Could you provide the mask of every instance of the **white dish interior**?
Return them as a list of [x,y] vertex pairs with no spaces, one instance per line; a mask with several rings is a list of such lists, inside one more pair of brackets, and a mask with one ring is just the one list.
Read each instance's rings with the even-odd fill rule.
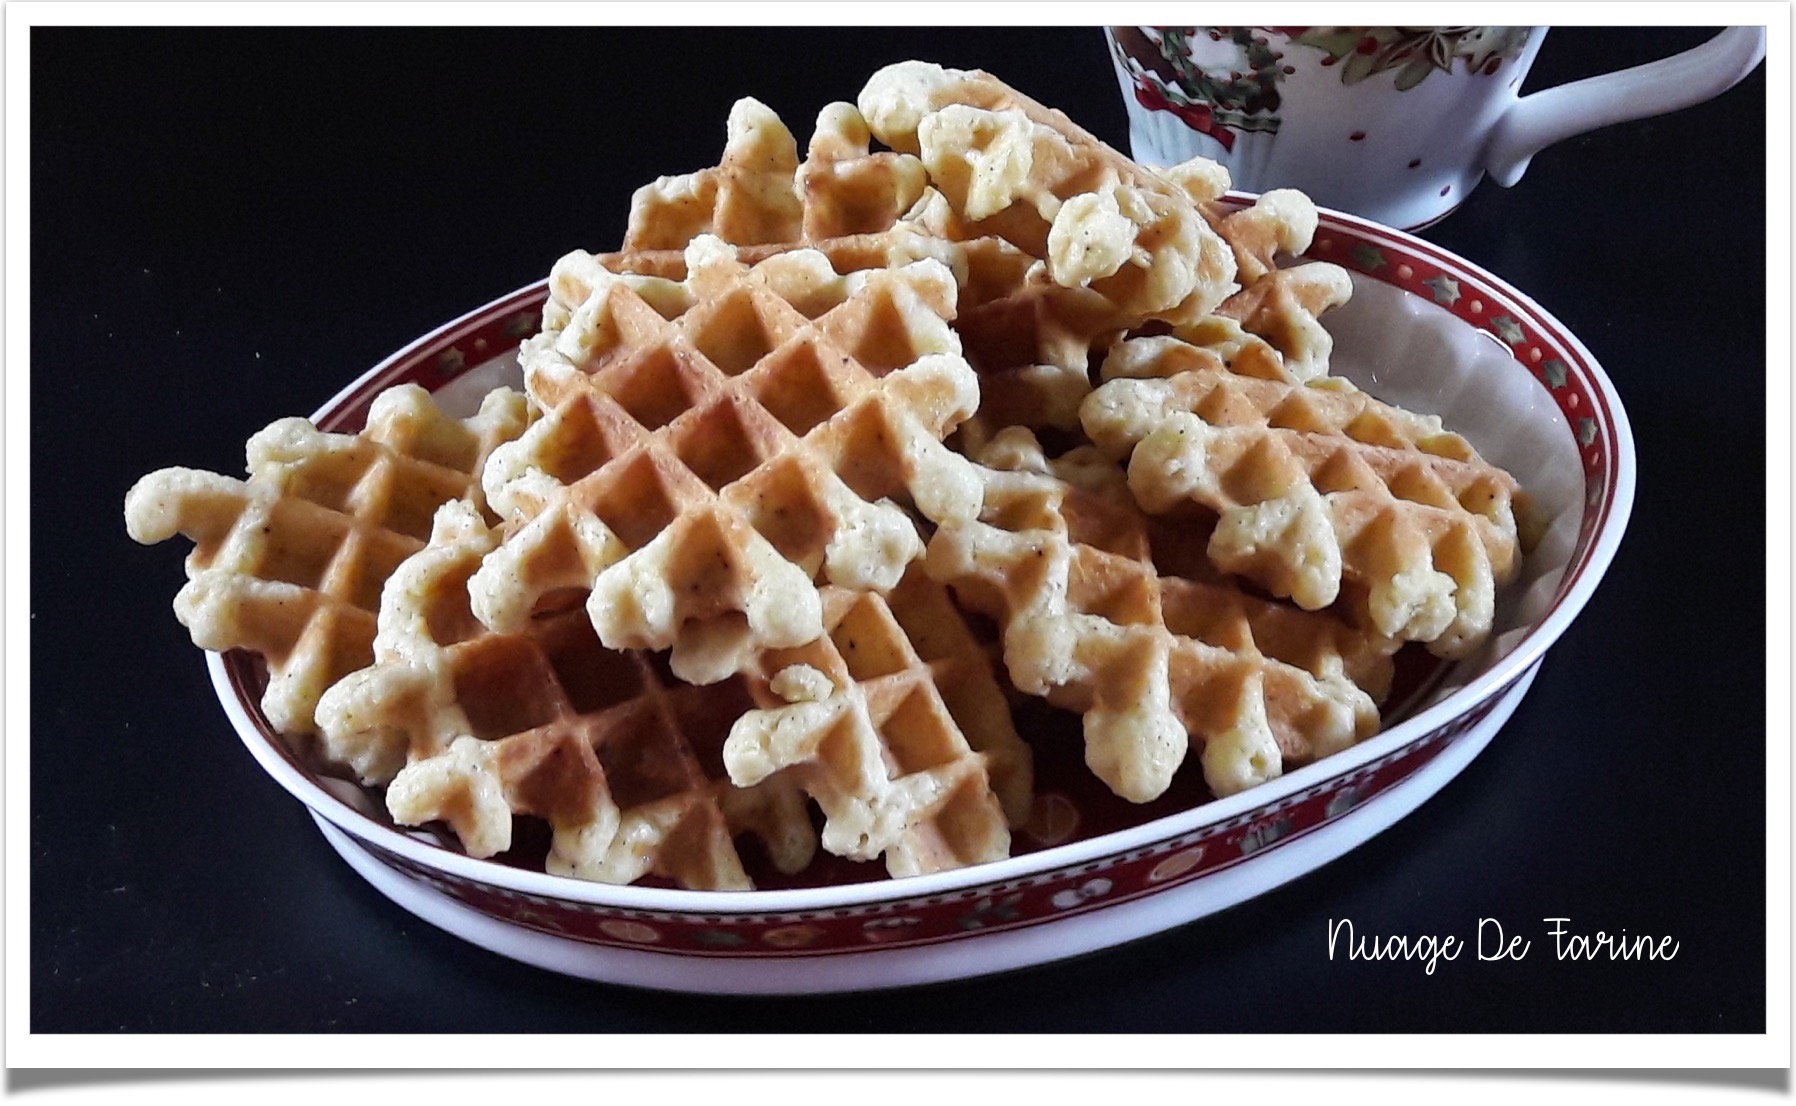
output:
[[1280,886],[1354,849],[1408,814],[1457,775],[1490,741],[1525,695],[1536,671],[1531,668],[1517,684],[1501,695],[1497,708],[1451,749],[1408,778],[1330,823],[1263,854],[1257,863],[1237,865],[1190,884],[1089,913],[1065,915],[1022,929],[979,933],[977,938],[909,948],[869,948],[831,955],[768,960],[701,959],[653,949],[596,945],[484,915],[442,892],[388,868],[326,819],[314,816],[330,845],[380,893],[424,920],[492,952],[569,976],[654,989],[711,994],[818,994],[908,986],[987,975],[1108,948],[1213,914]]
[[1563,413],[1546,388],[1516,361],[1512,352],[1490,333],[1474,328],[1437,305],[1394,286],[1355,274],[1352,300],[1322,317],[1336,341],[1330,368],[1379,399],[1421,413],[1440,415],[1445,427],[1464,436],[1484,458],[1510,471],[1531,498],[1535,515],[1546,524],[1538,544],[1525,558],[1519,578],[1499,593],[1493,633],[1480,652],[1453,667],[1430,701],[1438,701],[1508,654],[1548,612],[1573,557],[1583,513],[1585,483],[1577,443]]

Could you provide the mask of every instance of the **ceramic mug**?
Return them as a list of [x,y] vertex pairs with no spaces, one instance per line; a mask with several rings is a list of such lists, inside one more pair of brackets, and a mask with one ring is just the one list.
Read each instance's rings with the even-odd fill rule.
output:
[[1253,193],[1281,187],[1299,188],[1320,204],[1407,230],[1429,224],[1453,210],[1487,172],[1505,187],[1519,180],[1533,154],[1559,140],[1610,124],[1673,111],[1718,95],[1742,79],[1765,56],[1764,28],[1729,28],[1702,45],[1667,59],[1520,97],[1518,91],[1547,31],[1545,27],[1110,27],[1105,29],[1130,118],[1130,141],[1137,161],[1167,166],[1200,154],[1226,165],[1236,188]]

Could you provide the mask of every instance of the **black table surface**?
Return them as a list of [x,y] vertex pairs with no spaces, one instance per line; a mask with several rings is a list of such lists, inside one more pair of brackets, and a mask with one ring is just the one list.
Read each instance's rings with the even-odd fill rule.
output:
[[[1638,493],[1627,538],[1593,601],[1548,656],[1529,695],[1485,752],[1421,809],[1340,860],[1244,905],[1120,948],[989,978],[869,995],[729,999],[673,995],[565,979],[466,944],[394,906],[353,873],[237,742],[171,604],[187,543],[139,548],[124,533],[121,501],[139,475],[170,464],[241,474],[244,439],[275,418],[308,412],[377,360],[441,322],[541,277],[568,248],[614,248],[638,184],[715,163],[729,106],[743,94],[763,99],[804,135],[824,102],[852,98],[875,67],[911,56],[991,70],[1125,149],[1126,120],[1100,34],[1094,27],[816,30],[38,29],[31,30],[30,1030],[59,1032],[911,1032],[1762,1032],[1766,1024],[1765,344],[1766,94],[1763,67],[1718,100],[1665,117],[1616,126],[1547,149],[1513,190],[1486,181],[1460,210],[1422,234],[1519,286],[1582,338],[1618,386],[1639,449]],[[1676,959],[1649,963],[1558,962],[1545,950],[1508,964],[1330,962],[1324,927],[1342,917],[1376,933],[1472,935],[1484,916],[1541,938],[1546,917],[1570,917],[1578,929],[1675,936]],[[1708,30],[1561,28],[1548,35],[1527,91],[1654,58],[1702,42]]]

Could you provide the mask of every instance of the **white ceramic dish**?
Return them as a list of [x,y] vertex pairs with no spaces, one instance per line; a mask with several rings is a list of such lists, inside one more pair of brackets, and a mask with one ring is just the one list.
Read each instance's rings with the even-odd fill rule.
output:
[[478,946],[534,966],[577,977],[646,988],[715,994],[826,993],[929,983],[991,974],[1096,951],[1170,929],[1254,898],[1343,855],[1407,815],[1451,780],[1487,745],[1525,695],[1537,669],[1530,669],[1514,687],[1502,694],[1495,709],[1450,749],[1414,774],[1338,818],[1289,839],[1256,863],[1247,857],[1205,879],[1083,913],[1065,913],[1034,926],[990,933],[981,939],[902,948],[871,947],[838,955],[789,958],[776,961],[705,958],[658,952],[651,946],[631,948],[588,944],[560,934],[508,923],[464,905],[451,893],[403,875],[368,852],[357,840],[314,812],[321,832],[347,863],[382,894],[419,917]]
[[[1622,537],[1633,494],[1634,456],[1626,418],[1607,378],[1578,340],[1529,299],[1486,272],[1417,238],[1327,211],[1309,257],[1338,262],[1355,274],[1355,297],[1326,320],[1337,341],[1333,368],[1383,398],[1440,415],[1485,455],[1513,472],[1553,522],[1498,606],[1498,629],[1480,655],[1430,674],[1387,712],[1403,719],[1361,745],[1224,800],[1181,809],[1176,793],[1147,807],[1128,807],[1039,751],[1037,817],[1017,838],[1017,855],[999,863],[904,880],[877,879],[746,892],[709,892],[586,883],[465,856],[431,834],[393,828],[377,797],[311,772],[259,716],[256,666],[244,655],[214,655],[209,661],[220,699],[247,746],[272,776],[310,808],[332,846],[380,891],[426,920],[500,953],[571,975],[649,987],[714,992],[804,992],[887,987],[974,975],[1057,959],[1157,932],[1259,894],[1336,857],[1407,813],[1451,778],[1488,742],[1522,697],[1542,656],[1587,602]],[[348,387],[313,416],[326,429],[356,429],[373,395],[403,380],[421,382],[452,410],[470,411],[487,388],[516,375],[512,350],[534,327],[545,289],[536,284],[420,338]]]

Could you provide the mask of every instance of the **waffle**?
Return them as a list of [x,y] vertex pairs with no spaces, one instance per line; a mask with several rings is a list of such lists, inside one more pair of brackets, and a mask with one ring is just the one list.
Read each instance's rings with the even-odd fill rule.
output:
[[[1078,404],[1090,390],[1090,349],[1122,333],[1127,322],[1109,301],[1088,288],[1064,288],[1048,279],[1043,264],[1000,238],[978,238],[958,243],[925,231],[914,217],[905,217],[884,230],[812,241],[807,239],[738,247],[738,259],[754,266],[778,254],[810,249],[822,254],[838,274],[899,267],[918,260],[937,259],[953,272],[957,287],[955,327],[967,359],[978,373],[982,398],[976,418],[986,425],[1077,428]],[[684,249],[665,248],[649,250],[625,250],[593,256],[597,265],[617,275],[680,282],[688,278]]]
[[1275,271],[1229,298],[1212,315],[1170,329],[1171,343],[1145,343],[1121,334],[1099,358],[1099,379],[1164,377],[1196,367],[1223,370],[1239,375],[1293,383],[1317,381],[1328,377],[1334,339],[1320,323],[1320,315],[1350,299],[1353,284],[1345,270],[1328,262],[1310,262]]
[[[837,274],[896,267],[929,257],[940,261],[954,271],[958,281],[965,262],[958,245],[923,233],[910,223],[902,221],[886,231],[810,242],[801,239],[736,247],[737,260],[751,267],[777,255],[808,249],[822,254]],[[648,250],[623,250],[591,255],[593,263],[618,276],[647,277],[682,283],[689,277],[686,257],[686,246]]]
[[511,848],[515,815],[542,817],[552,831],[546,871],[600,882],[627,883],[652,873],[697,890],[751,888],[733,839],[738,834],[758,835],[777,869],[795,873],[810,864],[817,843],[803,795],[785,775],[742,790],[731,785],[721,768],[722,745],[731,725],[753,702],[743,680],[696,689],[671,680],[646,656],[603,648],[579,603],[548,600],[516,634],[492,634],[473,617],[465,583],[500,537],[468,504],[454,501],[439,510],[429,544],[396,568],[382,595],[374,662],[331,687],[318,704],[317,721],[328,750],[372,785],[387,784],[387,809],[401,825],[447,822],[471,856],[487,857]]
[[995,291],[962,305],[955,324],[969,361],[979,374],[982,402],[967,426],[968,439],[980,442],[1003,427],[1077,429],[1078,406],[1091,389],[1091,353],[1125,332],[1129,322],[1104,295],[1088,287],[1064,287],[1049,278],[1044,265],[1022,253],[999,238],[983,238],[967,244],[970,272],[991,274],[985,283]]
[[[1320,315],[1347,302],[1352,292],[1351,278],[1345,269],[1328,262],[1308,262],[1272,272],[1230,297],[1215,312],[1217,319],[1237,321],[1240,333],[1229,335],[1232,341],[1265,343],[1276,356],[1262,355],[1264,360],[1277,362],[1282,378],[1302,383],[1327,377],[1334,339],[1320,323]],[[1267,375],[1271,373],[1244,372],[1243,375]]]
[[1156,171],[1161,178],[1178,187],[1202,210],[1214,227],[1217,220],[1216,213],[1209,207],[1230,189],[1232,182],[1229,170],[1222,164],[1201,156],[1194,156],[1186,161],[1170,166],[1160,167]]
[[827,105],[819,116],[804,163],[799,164],[794,136],[771,108],[749,97],[735,103],[728,118],[726,147],[720,165],[679,176],[663,177],[634,193],[623,249],[627,252],[681,251],[698,236],[708,233],[737,246],[806,243],[886,231],[921,197],[926,173],[916,157],[889,152],[869,152],[870,134],[858,111],[846,102]]
[[596,255],[597,264],[614,273],[686,281],[686,249],[698,238],[709,234],[737,247],[738,260],[752,266],[776,254],[808,248],[823,252],[837,273],[892,267],[931,256],[955,270],[964,307],[969,290],[964,253],[954,244],[922,231],[908,215],[928,190],[925,171],[915,156],[870,151],[870,134],[858,111],[846,102],[827,105],[820,114],[803,164],[797,160],[795,139],[777,115],[759,101],[745,98],[732,107],[725,150],[719,165],[675,177],[663,177],[634,193],[624,245],[618,251]]
[[1114,463],[1085,447],[1049,463],[1029,432],[1014,427],[997,436],[980,455],[986,488],[981,518],[940,528],[929,543],[928,573],[953,587],[960,602],[1001,622],[1005,665],[1016,688],[1083,714],[1087,765],[1120,797],[1143,803],[1163,794],[1196,737],[1206,785],[1218,796],[1232,794],[1351,744],[1379,728],[1377,703],[1389,689],[1393,645],[1330,617],[1248,597],[1224,583],[1162,576],[1154,562],[1146,520],[1126,494]]
[[934,260],[840,277],[817,250],[788,251],[748,268],[716,237],[701,236],[690,247],[686,282],[613,275],[585,253],[565,257],[552,278],[545,330],[522,351],[527,389],[546,414],[517,441],[493,453],[484,484],[509,533],[469,583],[475,612],[486,626],[503,633],[518,629],[543,593],[563,587],[591,588],[588,610],[604,644],[616,649],[671,649],[673,670],[682,679],[703,685],[731,676],[758,649],[803,645],[824,632],[816,580],[861,590],[887,591],[923,551],[916,524],[899,499],[936,523],[977,514],[981,486],[969,463],[940,443],[978,403],[977,381],[949,324],[956,288],[948,268]]
[[279,420],[248,440],[248,481],[185,468],[167,468],[141,478],[125,499],[125,521],[131,537],[147,545],[184,533],[196,546],[185,562],[188,581],[175,598],[175,612],[199,647],[210,650],[247,649],[263,656],[270,677],[261,708],[272,725],[285,734],[314,734],[314,711],[319,695],[340,677],[371,662],[380,589],[395,566],[425,543],[436,507],[455,498],[484,502],[477,475],[493,447],[523,433],[527,419],[525,397],[504,389],[489,393],[475,417],[452,420],[415,384],[390,389],[374,399],[364,431],[354,436],[321,432],[303,418]]
[[[518,347],[526,394],[495,392],[472,420],[446,420],[417,387],[380,396],[360,437],[324,434],[296,419],[252,438],[248,482],[173,468],[144,478],[126,500],[135,539],[194,538],[177,612],[201,646],[259,651],[271,672],[263,712],[384,797],[392,819],[513,864],[529,851],[513,834],[547,825],[547,872],[615,884],[655,879],[694,889],[749,889],[758,851],[787,876],[811,866],[819,848],[905,877],[1001,860],[1034,806],[1033,760],[1009,709],[1030,695],[1082,716],[1087,765],[1116,795],[1143,804],[1165,794],[1194,742],[1208,790],[1233,795],[1375,733],[1401,639],[1456,657],[1489,631],[1494,587],[1515,572],[1515,484],[1434,421],[1380,405],[1327,375],[1333,342],[1319,320],[1353,291],[1345,269],[1300,261],[1319,225],[1314,204],[1286,189],[1229,212],[1227,170],[1206,159],[1146,170],[993,76],[907,61],[875,73],[856,102],[826,105],[804,150],[772,109],[750,98],[733,105],[719,164],[638,188],[616,253],[571,252],[553,267],[540,332]],[[1096,440],[1050,459],[1035,431],[1053,441]]]
[[1310,248],[1320,218],[1314,203],[1301,192],[1283,188],[1262,193],[1252,205],[1224,216],[1211,206],[1203,209],[1235,255],[1240,288],[1217,307],[1214,317],[1188,329],[1174,328],[1186,341],[1216,343],[1243,374],[1306,381],[1327,375],[1333,339],[1318,321],[1323,313],[1346,302],[1352,296],[1351,278],[1343,268],[1326,262],[1311,262],[1280,269],[1278,257],[1299,258]]
[[800,649],[771,650],[757,657],[758,685],[783,701],[745,715],[732,729],[723,757],[732,780],[746,787],[790,775],[816,800],[824,813],[823,846],[834,854],[865,860],[883,855],[892,876],[922,874],[1000,859],[1009,855],[1009,827],[1026,821],[1032,801],[1031,754],[1017,733],[986,653],[942,587],[914,568],[887,596],[832,587],[823,588],[825,635]]
[[599,265],[615,272],[685,280],[684,248],[707,232],[738,246],[739,259],[752,265],[776,253],[810,247],[824,253],[838,273],[889,267],[932,256],[953,268],[960,291],[956,325],[982,383],[982,423],[1076,428],[1078,402],[1089,392],[1088,349],[1125,329],[1133,320],[1100,294],[1083,286],[1063,287],[1047,277],[1046,266],[1001,238],[973,236],[964,244],[951,241],[936,230],[955,221],[945,197],[928,185],[923,163],[910,154],[871,152],[868,125],[853,104],[832,103],[820,114],[804,162],[797,162],[795,141],[776,115],[755,100],[742,100],[732,109],[729,141],[720,165],[678,177],[663,178],[637,192],[623,250],[598,256]]
[[1319,211],[1305,193],[1290,189],[1276,189],[1260,194],[1251,205],[1225,215],[1207,204],[1201,208],[1217,232],[1229,246],[1236,260],[1236,279],[1245,289],[1277,269],[1277,256],[1299,257],[1308,250],[1319,225]]
[[[1464,439],[1443,429],[1438,417],[1418,415],[1379,402],[1340,379],[1313,386],[1251,378],[1195,366],[1153,379],[1117,379],[1104,384],[1085,402],[1082,421],[1092,440],[1113,456],[1126,457],[1134,496],[1149,512],[1166,512],[1192,501],[1221,514],[1207,551],[1218,568],[1245,577],[1311,611],[1339,602],[1361,624],[1398,640],[1425,642],[1438,656],[1463,657],[1489,633],[1496,587],[1514,577],[1520,565],[1514,503],[1520,491],[1510,475],[1482,460]],[[1124,359],[1137,365],[1161,357],[1186,365],[1193,359],[1174,338],[1135,339]]]
[[945,198],[927,228],[952,239],[999,236],[1044,262],[1052,282],[1067,288],[1088,287],[1102,295],[1130,322],[1187,322],[1210,312],[1234,288],[1235,262],[1231,250],[1211,228],[1189,190],[1125,158],[1067,119],[981,71],[960,71],[915,61],[888,66],[871,77],[856,101],[873,134],[896,151],[919,155],[932,184]]

